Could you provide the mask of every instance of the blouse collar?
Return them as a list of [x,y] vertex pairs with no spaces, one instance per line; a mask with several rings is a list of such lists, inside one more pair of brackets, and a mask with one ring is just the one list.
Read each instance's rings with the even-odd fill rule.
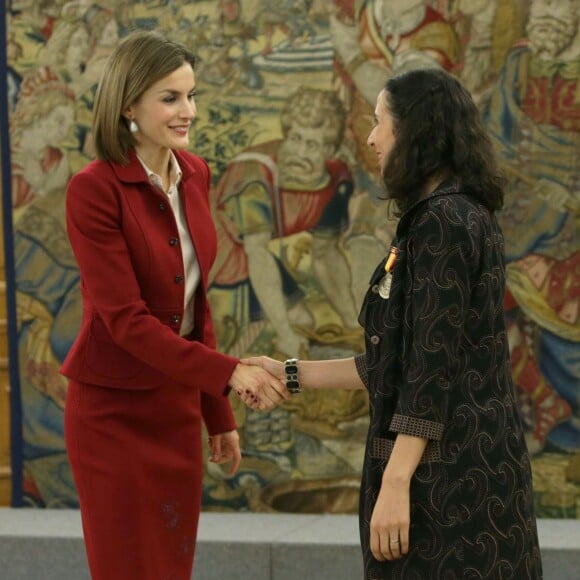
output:
[[[169,187],[166,193],[170,193],[176,190],[181,181],[183,173],[173,152],[170,149],[170,157],[169,162],[170,166],[169,177]],[[137,155],[139,161],[143,167],[151,184],[165,192],[161,176],[154,172],[149,168],[141,157]]]

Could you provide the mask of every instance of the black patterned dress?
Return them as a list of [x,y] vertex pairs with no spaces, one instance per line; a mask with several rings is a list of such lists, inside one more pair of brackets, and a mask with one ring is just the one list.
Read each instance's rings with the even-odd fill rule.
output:
[[[503,315],[505,282],[503,236],[494,216],[470,197],[460,192],[456,182],[447,183],[426,199],[417,204],[401,218],[394,243],[398,249],[389,298],[381,298],[378,287],[385,270],[383,261],[372,276],[359,318],[366,334],[366,353],[355,358],[358,370],[369,391],[371,414],[361,489],[360,530],[366,580],[542,579],[542,570],[533,505],[531,468],[512,382],[507,337]],[[409,555],[394,562],[377,562],[370,553],[370,522],[381,480],[398,432],[428,438],[429,442],[410,484],[411,518]]]

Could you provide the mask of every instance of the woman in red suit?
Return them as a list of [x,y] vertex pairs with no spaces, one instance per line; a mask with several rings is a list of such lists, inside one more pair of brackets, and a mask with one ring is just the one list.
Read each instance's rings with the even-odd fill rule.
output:
[[267,409],[287,396],[284,385],[261,368],[239,364],[237,359],[217,352],[206,292],[207,276],[216,254],[216,237],[208,202],[210,171],[205,161],[185,151],[189,143],[188,132],[196,113],[194,58],[184,47],[151,32],[135,32],[124,39],[107,62],[94,104],[93,134],[98,158],[72,178],[66,195],[67,231],[80,269],[83,310],[81,330],[61,370],[70,380],[65,409],[65,433],[67,450],[78,491],[90,570],[93,580],[190,580],[201,500],[202,472],[202,418],[210,436],[210,459],[219,463],[231,461],[231,474],[237,470],[241,457],[235,422],[227,396],[230,388],[251,397],[255,408]]

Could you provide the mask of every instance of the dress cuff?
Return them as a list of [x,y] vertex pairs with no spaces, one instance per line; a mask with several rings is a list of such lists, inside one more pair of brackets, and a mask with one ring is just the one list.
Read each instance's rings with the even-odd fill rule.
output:
[[394,414],[389,427],[390,431],[401,433],[408,435],[424,438],[431,440],[440,440],[442,436],[444,427],[442,423],[432,421],[413,417],[406,416],[399,414]]

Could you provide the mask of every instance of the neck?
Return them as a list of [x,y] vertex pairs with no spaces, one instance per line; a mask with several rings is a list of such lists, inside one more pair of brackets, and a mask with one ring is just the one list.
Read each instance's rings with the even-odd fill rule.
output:
[[440,184],[451,176],[449,172],[444,172],[444,173],[433,176],[429,179],[427,181],[423,189],[421,197],[423,198],[427,197],[434,191],[435,191]]
[[39,139],[38,133],[31,129],[29,130],[23,131],[20,140],[20,145],[22,149],[33,153],[34,157],[35,156],[43,155],[45,150],[49,146]]
[[294,179],[292,176],[283,174],[280,175],[279,183],[282,188],[290,190],[303,191],[317,191],[327,186],[330,180],[330,175],[325,171],[322,175],[307,182]]
[[149,151],[136,148],[137,155],[140,157],[150,170],[157,174],[164,180],[168,179],[170,163],[170,150],[166,149],[154,151]]

